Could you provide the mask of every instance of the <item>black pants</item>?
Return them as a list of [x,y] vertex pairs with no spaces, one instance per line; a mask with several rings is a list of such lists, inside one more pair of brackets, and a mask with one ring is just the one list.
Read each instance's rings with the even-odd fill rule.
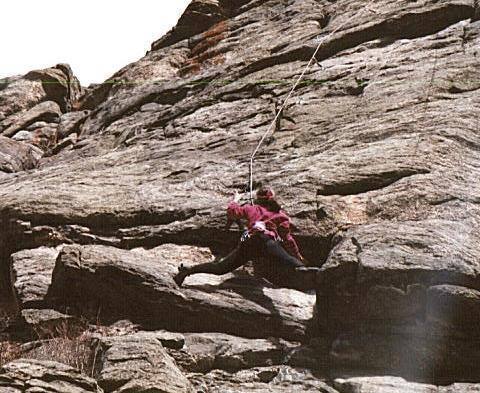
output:
[[235,250],[225,257],[217,261],[193,266],[188,269],[188,275],[200,273],[205,273],[217,275],[222,275],[230,272],[236,269],[252,260],[258,261],[263,260],[275,266],[284,271],[293,270],[298,267],[304,266],[299,260],[289,254],[282,246],[280,242],[276,241],[261,233],[256,233],[248,239],[240,243]]

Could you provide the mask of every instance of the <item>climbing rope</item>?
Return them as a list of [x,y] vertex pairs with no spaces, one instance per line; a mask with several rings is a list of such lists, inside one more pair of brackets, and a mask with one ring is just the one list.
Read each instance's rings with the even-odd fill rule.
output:
[[370,7],[374,0],[370,0],[362,9],[358,14],[354,14],[343,23],[338,26],[320,41],[315,50],[312,56],[300,75],[297,79],[283,103],[278,110],[273,120],[259,141],[250,157],[249,176],[249,181],[250,201],[253,205],[253,188],[254,166],[255,157],[267,136],[274,126],[285,108],[293,93],[300,83],[308,70],[314,62],[318,63],[316,56],[324,42],[353,19],[355,16],[357,18],[367,11],[373,12]]

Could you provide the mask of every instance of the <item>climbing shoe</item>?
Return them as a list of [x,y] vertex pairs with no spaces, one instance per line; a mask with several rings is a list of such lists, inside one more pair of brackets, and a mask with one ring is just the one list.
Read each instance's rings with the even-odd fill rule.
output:
[[188,268],[181,264],[178,269],[178,273],[173,278],[176,284],[180,287],[181,287],[185,279],[188,275]]

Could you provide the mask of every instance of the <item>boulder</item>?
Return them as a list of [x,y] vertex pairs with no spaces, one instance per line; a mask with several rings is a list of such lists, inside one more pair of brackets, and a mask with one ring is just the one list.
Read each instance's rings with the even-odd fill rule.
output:
[[438,393],[439,391],[437,386],[425,384],[409,382],[402,378],[398,377],[356,377],[358,378],[340,379],[336,379],[334,386],[341,393],[422,393]]
[[218,0],[192,0],[185,11],[180,18],[176,26],[163,37],[152,44],[152,50],[155,51],[171,45],[184,39],[192,37],[197,34],[203,32],[216,23],[222,20],[226,17],[222,2]]
[[[476,324],[479,312],[478,295],[480,266],[476,257],[476,234],[471,231],[473,217],[466,217],[463,221],[436,220],[416,222],[384,223],[367,225],[347,231],[344,239],[333,250],[321,270],[317,300],[318,318],[320,328],[336,337],[332,344],[331,353],[336,362],[343,364],[351,363],[375,369],[387,366],[390,372],[400,372],[404,375],[423,375],[432,373],[449,375],[453,378],[464,378],[478,373],[478,344],[472,323]],[[375,345],[365,343],[375,341]]]
[[77,134],[74,133],[58,142],[49,152],[53,155],[57,154],[63,150],[64,150],[69,147],[75,145],[76,142],[78,138]]
[[71,68],[68,64],[59,64],[54,67],[38,70],[28,72],[23,78],[32,81],[37,81],[41,82],[46,95],[50,101],[55,101],[60,107],[63,113],[72,110],[72,104],[75,103],[82,93],[82,88],[77,78],[75,77]]
[[0,391],[5,392],[35,392],[39,393],[58,392],[85,393],[90,392],[99,393],[103,392],[94,379],[85,376],[73,368],[57,362],[49,361],[42,361],[30,359],[19,359],[5,365],[0,369]]
[[58,139],[60,140],[74,133],[79,133],[80,128],[81,124],[85,121],[90,111],[84,110],[86,111],[72,112],[66,113],[61,116],[59,122],[57,131]]
[[462,338],[472,338],[479,337],[480,333],[477,328],[480,322],[480,291],[460,286],[450,285],[437,285],[429,288],[427,292],[426,316],[428,324],[431,328],[431,331],[441,335],[461,337]]
[[0,172],[11,173],[23,171],[32,169],[36,167],[39,160],[43,154],[41,150],[30,144],[0,136]]
[[18,131],[15,135],[10,138],[13,140],[20,141],[29,142],[33,140],[33,133],[29,131],[25,130],[20,130],[22,131]]
[[57,140],[57,131],[56,127],[44,127],[42,128],[38,128],[33,131],[25,131],[23,130],[16,133],[12,138],[13,140],[22,141],[30,144],[37,147],[43,151],[47,151],[56,144]]
[[[50,101],[46,101],[36,105],[27,111],[20,112],[6,119],[2,123],[8,122],[9,126],[2,130],[2,136],[10,137],[14,135],[19,131],[39,121],[51,122],[52,121],[58,119],[61,113],[60,108],[57,103]],[[0,123],[0,128],[2,127]]]
[[307,370],[301,369],[296,369],[286,366],[278,366],[276,367],[261,367],[244,370],[231,374],[221,370],[215,370],[205,374],[190,374],[189,377],[194,385],[197,392],[202,393],[270,393],[309,392],[338,393],[338,391],[332,387],[325,381],[317,377]]
[[139,333],[116,337],[106,337],[99,339],[97,346],[97,355],[100,362],[97,366],[99,373],[97,378],[100,386],[107,392],[143,392],[188,393],[192,392],[192,387],[187,379],[178,368],[161,344],[162,338],[155,333]]
[[188,371],[205,373],[215,369],[231,371],[257,367],[262,367],[284,364],[288,356],[298,344],[288,342],[281,339],[249,339],[218,333],[190,333],[185,335],[185,346],[179,351],[169,351],[179,366]]
[[17,319],[9,330],[12,335],[25,340],[38,339],[47,339],[60,336],[67,337],[74,336],[79,333],[79,329],[80,323],[70,316],[50,309],[22,309]]
[[23,76],[18,76],[2,79],[0,83],[0,105],[2,116],[0,116],[0,131],[12,125],[16,120],[16,114],[27,111],[33,107],[45,101],[53,101],[57,103],[63,112],[69,110],[75,103],[83,91],[77,79],[74,75],[69,65],[65,64],[60,64],[56,66],[41,70],[32,71]]
[[55,248],[41,247],[36,249],[24,250],[15,253],[11,256],[10,269],[10,273],[15,300],[20,309],[45,306],[45,300],[51,281],[52,273],[55,266],[55,262],[60,250]]
[[341,393],[428,393],[472,393],[480,391],[480,385],[476,384],[463,383],[446,386],[437,386],[421,383],[409,382],[402,378],[389,376],[377,377],[368,376],[366,377],[358,377],[342,379],[336,379],[334,383],[335,388]]
[[20,76],[14,76],[16,77],[5,78],[0,81],[0,105],[1,109],[0,124],[0,131],[2,128],[3,120],[16,113],[27,110],[35,105],[45,99],[45,92],[41,84],[41,83],[24,79]]
[[[183,288],[177,288],[173,278],[180,261],[197,256],[197,263],[206,255],[195,248],[166,245],[152,251],[129,251],[103,246],[65,246],[59,256],[54,270],[49,298],[59,306],[75,307],[79,312],[87,312],[89,307],[94,310],[102,309],[103,317],[109,319],[120,319],[127,318],[149,328],[162,328],[175,331],[214,331],[255,338],[272,336],[295,340],[305,340],[308,325],[313,316],[314,296],[287,289],[264,288],[257,280],[248,278],[236,280],[231,276],[221,277],[190,277]],[[170,254],[176,254],[177,260],[164,258]]]
[[58,125],[55,123],[50,123],[43,121],[39,121],[32,124],[27,127],[26,128],[27,131],[34,131],[40,128],[49,127],[55,127]]

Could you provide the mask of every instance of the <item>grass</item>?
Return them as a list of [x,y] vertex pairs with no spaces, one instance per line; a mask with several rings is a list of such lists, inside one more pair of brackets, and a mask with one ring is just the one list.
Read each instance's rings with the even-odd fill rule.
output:
[[[94,332],[87,329],[87,324],[82,321],[73,321],[67,320],[60,324],[47,329],[45,327],[37,329],[34,333],[35,341],[27,342],[26,343],[13,340],[5,334],[0,337],[0,367],[19,358],[30,359],[54,361],[68,365],[89,376],[93,375],[94,362],[96,351],[94,347]],[[0,311],[0,333],[15,316],[5,311]]]
[[91,377],[95,377],[95,365],[98,359],[98,337],[117,336],[132,333],[134,328],[129,326],[113,326],[109,327],[89,324],[86,320],[71,319],[48,327],[43,326],[35,329],[33,341],[23,342],[14,340],[6,334],[2,335],[2,331],[9,322],[15,318],[15,314],[0,310],[0,367],[17,359],[30,359],[54,361],[68,365],[76,369],[83,374]]

